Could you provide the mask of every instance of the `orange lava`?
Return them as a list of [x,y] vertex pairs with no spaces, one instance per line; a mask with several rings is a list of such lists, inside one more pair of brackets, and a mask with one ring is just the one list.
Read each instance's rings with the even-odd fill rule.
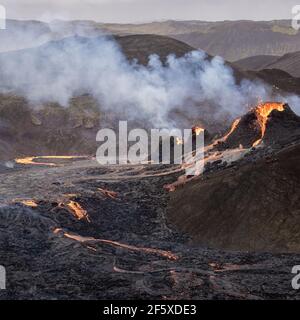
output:
[[84,219],[90,222],[90,220],[87,211],[83,209],[81,205],[80,204],[76,202],[71,200],[68,204],[67,202],[67,206],[69,210],[78,220],[82,220]]
[[99,191],[105,196],[112,199],[117,199],[118,195],[118,193],[113,191],[108,190],[100,188],[98,188],[98,192]]
[[57,228],[55,229],[54,229],[53,233],[56,234],[57,234],[61,231],[63,230],[61,228]]
[[[202,131],[203,133],[204,131],[204,129],[200,127],[197,126],[193,126],[191,130],[192,130],[192,133],[197,135],[198,137]],[[183,143],[184,143],[182,138],[178,137],[176,137],[176,144],[179,145],[183,145]]]
[[261,127],[261,138],[254,142],[253,145],[254,147],[260,144],[262,141],[264,137],[266,129],[267,122],[269,116],[273,110],[277,110],[281,112],[285,110],[285,105],[286,104],[282,103],[266,102],[268,103],[262,103],[257,106],[255,110],[257,116]]
[[53,163],[36,162],[34,160],[38,158],[42,158],[40,157],[27,157],[23,158],[15,159],[15,162],[19,164],[28,165],[38,165],[51,166],[55,166],[55,164]]
[[19,202],[26,206],[34,208],[34,207],[38,207],[38,204],[33,200],[23,200]]
[[58,165],[54,163],[40,162],[34,160],[41,159],[75,159],[86,158],[82,156],[36,156],[34,157],[28,157],[15,159],[15,162],[19,164],[27,165],[52,166],[56,166]]
[[178,260],[179,258],[178,256],[169,251],[167,251],[159,249],[142,247],[138,247],[131,245],[126,244],[115,241],[108,240],[102,239],[98,239],[91,237],[84,237],[79,235],[67,233],[62,230],[57,228],[52,232],[55,234],[59,234],[61,231],[65,237],[79,242],[87,245],[91,245],[99,243],[105,244],[117,247],[131,251],[143,252],[148,254],[152,254],[161,256],[170,260]]
[[241,118],[239,118],[235,120],[232,125],[230,130],[224,137],[217,141],[217,142],[222,141],[223,141],[223,142],[227,140],[229,136],[233,133],[239,124],[241,120]]
[[200,127],[196,126],[194,126],[193,128],[192,126],[192,130],[197,136],[201,135],[199,134],[204,131],[204,129]]

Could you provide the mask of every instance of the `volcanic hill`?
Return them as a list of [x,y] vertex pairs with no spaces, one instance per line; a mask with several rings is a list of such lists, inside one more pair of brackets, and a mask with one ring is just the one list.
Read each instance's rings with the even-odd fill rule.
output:
[[299,78],[300,76],[300,51],[288,53],[282,56],[256,56],[247,58],[234,62],[235,65],[245,70],[255,70],[257,71],[265,69],[279,69],[284,71],[288,73],[294,77]]
[[[300,252],[300,234],[296,227],[300,221],[300,173],[299,169],[300,153],[300,119],[286,104],[270,102],[261,104],[241,118],[235,121],[228,135],[213,146],[220,152],[233,152],[234,148],[240,148],[243,155],[237,160],[230,163],[222,163],[221,159],[214,163],[207,163],[203,176],[180,186],[171,195],[168,211],[168,221],[191,236],[194,243],[207,247],[231,250],[286,252]],[[245,154],[243,148],[249,148]]]
[[246,114],[234,122],[232,126],[231,132],[227,137],[225,141],[221,141],[218,145],[226,149],[230,148],[232,149],[241,146],[248,148],[254,147],[258,145],[262,142],[267,146],[273,144],[280,144],[284,145],[300,139],[300,117],[295,114],[287,104],[275,102],[268,102],[266,103],[262,103],[258,106],[252,109]]

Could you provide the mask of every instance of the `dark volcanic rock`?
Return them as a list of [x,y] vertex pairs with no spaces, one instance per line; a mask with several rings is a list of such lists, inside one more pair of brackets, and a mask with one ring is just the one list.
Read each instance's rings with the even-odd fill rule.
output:
[[288,105],[285,105],[285,110],[282,112],[275,110],[270,114],[268,122],[267,122],[265,135],[263,139],[266,145],[271,145],[276,143],[280,143],[281,145],[285,145],[292,142],[300,139],[300,117],[293,112]]
[[300,252],[300,233],[297,227],[300,222],[300,172],[299,168],[300,154],[300,143],[285,149],[265,158],[257,159],[256,163],[248,160],[241,160],[236,172],[230,168],[217,172],[208,175],[209,179],[199,179],[172,193],[168,211],[169,222],[174,224],[181,230],[192,236],[194,241],[202,246],[234,250],[286,252]]
[[251,111],[245,115],[241,118],[233,132],[230,134],[224,143],[225,148],[236,148],[241,145],[245,148],[251,147],[255,141],[259,139],[261,134],[261,129],[259,125],[256,113],[253,111]]
[[284,92],[289,92],[295,94],[300,94],[300,78],[291,76],[290,74],[282,70],[276,69],[263,69],[265,70],[255,71],[248,71],[249,76],[253,76],[253,77],[262,79],[264,82],[268,83]]

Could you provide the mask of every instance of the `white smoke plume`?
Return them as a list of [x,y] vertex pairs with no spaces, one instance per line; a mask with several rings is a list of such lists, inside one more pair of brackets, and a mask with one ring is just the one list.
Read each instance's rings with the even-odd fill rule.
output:
[[[75,36],[63,40],[50,42],[42,46],[31,49],[0,54],[0,92],[16,92],[27,97],[32,103],[39,104],[50,101],[58,103],[67,107],[71,97],[82,94],[87,93],[95,97],[103,109],[127,114],[131,119],[146,119],[158,126],[168,126],[168,116],[170,111],[177,109],[182,110],[187,113],[193,113],[192,109],[198,108],[201,115],[201,105],[210,105],[217,116],[227,114],[234,118],[246,112],[249,107],[261,100],[271,100],[271,88],[259,82],[244,80],[237,84],[231,68],[219,57],[208,59],[205,53],[200,51],[193,51],[180,58],[170,55],[164,64],[157,55],[151,55],[147,66],[140,65],[134,61],[129,62],[124,55],[116,42],[111,38],[104,36],[92,38],[86,38]],[[300,99],[292,96],[292,108],[296,103],[299,112]]]

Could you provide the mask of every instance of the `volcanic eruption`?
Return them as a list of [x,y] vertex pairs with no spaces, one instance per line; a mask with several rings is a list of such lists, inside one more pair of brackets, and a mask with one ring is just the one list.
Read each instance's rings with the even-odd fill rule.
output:
[[[233,122],[227,134],[206,147],[205,162],[205,170],[201,177],[183,181],[182,177],[172,184],[166,186],[167,191],[175,191],[170,195],[171,199],[168,211],[169,222],[174,224],[181,230],[191,236],[194,242],[208,247],[232,250],[287,252],[300,252],[299,234],[293,227],[299,223],[299,191],[300,182],[299,178],[300,132],[300,117],[293,112],[289,105],[283,102],[265,102],[259,104],[243,116]],[[235,153],[237,157],[233,160]]]
[[[243,159],[250,151],[258,148],[264,150],[264,147],[272,147],[272,149],[278,149],[290,144],[300,139],[300,118],[291,109],[288,104],[280,102],[267,102],[259,104],[242,117],[234,120],[228,132],[223,136],[205,147],[205,153],[204,157],[205,167],[204,171],[209,172],[213,172],[231,165],[236,162]],[[183,186],[195,177],[180,176],[175,182],[164,186],[169,192],[174,191],[179,187]],[[203,129],[196,127],[192,127],[193,135],[199,134]]]
[[289,136],[289,140],[294,140],[293,137],[299,137],[300,131],[300,118],[291,109],[288,104],[280,102],[265,102],[258,105],[242,117],[234,121],[230,130],[225,136],[217,141],[216,146],[221,149],[233,149],[242,146],[245,148],[257,147],[263,144],[268,145],[283,142],[286,136]]

